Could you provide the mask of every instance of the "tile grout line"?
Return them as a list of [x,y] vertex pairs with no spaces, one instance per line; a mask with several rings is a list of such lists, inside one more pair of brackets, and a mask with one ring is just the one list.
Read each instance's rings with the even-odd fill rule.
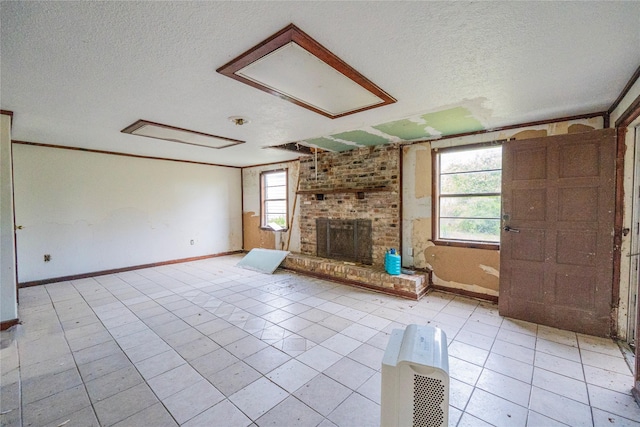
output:
[[[413,307],[397,310],[395,305],[385,305],[384,303],[377,305],[377,307],[372,310],[370,304],[375,304],[367,296],[360,292],[356,293],[346,292],[340,293],[336,291],[332,291],[335,286],[327,288],[323,288],[320,290],[316,289],[312,289],[315,283],[306,283],[298,284],[298,277],[281,277],[273,281],[265,282],[260,281],[260,277],[254,276],[250,276],[238,275],[233,269],[234,266],[230,262],[226,262],[222,265],[216,268],[213,263],[209,264],[195,262],[194,265],[190,265],[193,263],[187,263],[179,268],[173,268],[169,269],[165,268],[152,269],[148,270],[154,273],[142,274],[138,274],[135,276],[124,275],[121,277],[117,275],[112,276],[118,278],[120,282],[114,283],[102,283],[96,280],[95,282],[112,297],[120,304],[130,313],[143,324],[145,325],[146,331],[150,331],[163,342],[169,346],[173,351],[177,352],[177,348],[170,344],[165,340],[166,334],[159,334],[147,324],[145,322],[142,318],[138,316],[137,311],[135,311],[130,308],[134,304],[127,304],[125,301],[143,296],[161,306],[170,313],[174,311],[165,308],[161,303],[158,303],[155,297],[149,297],[151,291],[151,294],[165,292],[169,292],[174,295],[178,296],[182,300],[189,301],[190,304],[214,315],[216,319],[224,319],[229,317],[227,314],[222,317],[209,311],[207,308],[203,307],[200,301],[197,302],[188,297],[184,296],[185,292],[197,291],[209,295],[209,291],[203,291],[200,289],[211,288],[218,279],[212,277],[216,277],[215,270],[224,270],[224,273],[221,271],[219,272],[228,275],[229,279],[223,282],[218,282],[220,285],[219,289],[216,289],[210,292],[216,292],[225,289],[229,289],[229,285],[237,290],[227,293],[221,298],[225,299],[218,298],[226,304],[235,308],[230,315],[234,313],[243,313],[247,318],[239,323],[226,320],[225,321],[229,323],[230,327],[239,328],[248,334],[247,337],[252,336],[265,343],[270,347],[266,348],[274,348],[275,350],[282,351],[272,343],[263,341],[260,335],[255,335],[252,330],[245,329],[246,322],[247,322],[253,319],[261,319],[265,321],[265,325],[273,323],[274,326],[278,326],[291,334],[287,336],[299,336],[303,338],[314,345],[310,348],[318,346],[325,348],[323,345],[322,341],[318,343],[286,328],[279,324],[287,320],[281,320],[277,323],[270,322],[262,317],[265,314],[258,315],[239,307],[235,302],[226,302],[227,298],[224,296],[242,295],[246,298],[252,298],[258,294],[250,292],[253,290],[261,289],[264,293],[268,293],[275,296],[289,300],[290,302],[286,305],[279,308],[276,307],[274,311],[295,304],[303,304],[312,308],[296,314],[292,316],[296,318],[299,317],[302,319],[308,320],[301,316],[301,314],[317,307],[315,304],[301,302],[306,299],[318,295],[328,295],[326,296],[319,297],[326,302],[335,302],[336,298],[341,298],[344,300],[339,303],[342,307],[340,311],[350,310],[355,309],[343,304],[347,304],[351,301],[358,301],[357,305],[353,307],[357,307],[357,311],[362,312],[365,316],[357,319],[358,320],[348,319],[351,325],[360,325],[372,328],[377,333],[371,339],[364,341],[357,340],[358,342],[358,348],[365,344],[374,345],[369,343],[370,340],[382,333],[388,334],[387,330],[391,327],[395,327],[397,325],[403,326],[407,324],[403,322],[409,322],[413,316],[420,317],[428,313],[430,309],[425,305],[421,305],[427,309],[413,312],[410,308],[414,308]],[[476,390],[478,390],[478,382],[482,374],[486,370],[488,370],[487,365],[489,357],[493,354],[499,354],[494,352],[497,347],[498,335],[502,329],[504,330],[516,333],[521,331],[517,328],[507,328],[504,317],[500,323],[500,326],[497,326],[498,331],[491,341],[491,345],[486,350],[482,347],[477,347],[472,344],[468,344],[463,341],[458,341],[458,338],[463,339],[462,332],[468,332],[472,334],[478,334],[477,332],[473,332],[478,328],[465,329],[470,326],[474,320],[473,316],[476,314],[483,314],[483,310],[488,307],[483,307],[481,310],[481,305],[476,303],[474,308],[469,315],[465,318],[459,315],[467,310],[463,303],[466,303],[466,299],[446,298],[446,304],[441,305],[444,301],[445,297],[441,299],[437,300],[436,306],[438,307],[437,311],[430,315],[430,322],[436,323],[442,323],[442,325],[455,331],[451,339],[448,344],[448,347],[455,342],[457,342],[477,348],[480,350],[486,351],[487,357],[483,361],[482,365],[477,365],[480,369],[478,376],[475,380],[473,385],[470,385],[472,390],[462,410],[455,408],[460,411],[460,414],[456,424],[461,424],[462,418],[466,415],[471,416],[473,415],[465,411],[471,402],[471,398]],[[574,379],[573,377],[569,377],[563,374],[552,371],[548,371],[545,369],[540,367],[536,367],[536,362],[543,354],[547,355],[571,362],[574,360],[566,358],[564,357],[572,355],[569,353],[565,353],[561,351],[557,352],[552,347],[542,346],[545,348],[538,348],[539,341],[540,339],[547,340],[551,343],[556,343],[556,341],[548,338],[552,335],[545,335],[543,339],[542,330],[538,328],[538,325],[535,325],[535,342],[532,350],[533,352],[533,359],[530,363],[526,362],[531,366],[531,376],[529,380],[529,396],[528,403],[525,409],[527,412],[526,418],[524,418],[525,422],[529,423],[529,418],[534,412],[542,416],[547,417],[549,416],[530,410],[533,394],[533,377],[536,369],[556,375],[562,375],[562,376],[570,379]],[[323,418],[321,420],[332,421],[327,417],[337,411],[350,397],[356,395],[370,402],[379,406],[376,402],[372,400],[357,390],[359,388],[369,381],[381,371],[374,369],[371,375],[367,376],[367,379],[358,386],[354,388],[345,385],[338,381],[338,384],[345,386],[349,392],[348,396],[346,397],[340,402],[325,416],[321,414],[313,407],[302,401],[294,394],[297,390],[291,393],[285,390],[286,394],[283,400],[268,409],[254,420],[245,413],[225,396],[223,392],[224,397],[222,401],[227,400],[237,410],[253,422],[256,423],[258,419],[268,414],[273,410],[278,407],[286,400],[290,397],[293,397],[296,402],[300,403],[309,410]],[[114,336],[112,330],[105,325],[94,309],[95,307],[90,304],[86,298],[89,294],[82,293],[75,283],[70,283],[72,287],[76,290],[80,297],[87,303],[93,314],[97,316],[97,320],[100,321],[101,326],[105,328],[109,335],[115,342],[120,352],[122,352],[130,363],[135,367],[137,372],[141,375],[136,365],[131,360],[127,354],[120,345],[120,344]],[[377,316],[390,322],[383,329],[379,326],[372,327],[361,323],[362,319],[370,315]],[[583,378],[581,382],[587,386],[586,373],[586,367],[583,361],[583,350],[585,350],[583,343],[582,344],[574,332],[574,337],[577,342],[577,346],[580,357],[581,370]],[[54,311],[56,311],[56,318],[60,325],[62,325],[61,316],[66,313],[61,312],[59,313],[55,306],[52,299],[52,295],[58,298],[65,295],[64,294],[60,295],[56,292],[53,293],[57,295],[51,294],[51,290],[45,287],[48,300],[52,303]],[[451,319],[452,323],[457,323],[455,318],[459,317],[466,320],[459,327],[448,325],[441,320],[437,322],[432,319],[440,314],[441,314],[454,317],[449,318],[445,316],[442,316],[445,321]],[[289,356],[289,360],[295,360],[316,371],[314,378],[324,375],[325,370],[320,371],[305,363],[298,359],[301,353],[299,354],[294,351],[295,355],[284,352]],[[380,316],[374,313],[381,308],[386,308],[398,311],[398,315],[393,316],[395,319],[390,319]],[[587,403],[590,408],[591,424],[592,425],[596,424],[595,412],[596,408],[591,405],[591,397],[587,389]],[[142,376],[143,383],[150,389],[155,397],[162,405],[162,406],[172,419],[176,420],[171,413],[151,388],[147,380]],[[350,355],[356,350],[354,350],[345,355],[340,354],[340,358],[338,361],[343,360],[346,358],[356,363],[362,364],[363,366],[371,368],[369,365],[360,362],[352,357],[356,357],[356,355]],[[65,341],[68,348],[71,352],[75,365],[76,372],[79,370],[74,353],[71,349],[67,335],[67,330],[66,332],[63,327],[62,331],[64,334]],[[262,370],[258,371],[260,375],[258,378],[266,378],[267,381],[277,387],[282,388],[275,382],[266,376],[273,370],[277,369],[277,367],[271,370],[271,371],[263,373]],[[629,413],[628,411],[624,412],[622,407],[619,411],[627,415],[624,417],[616,413],[610,412],[624,421]],[[495,397],[517,405],[519,404],[503,398],[498,395],[493,394],[493,391],[486,392]],[[190,329],[198,330],[197,325],[195,325],[190,322],[185,321],[181,316],[177,316],[187,323]],[[188,422],[199,416],[203,413],[214,407],[216,405],[212,405],[201,412],[193,416]],[[316,331],[313,333],[310,332],[305,335],[318,337],[323,336],[321,331]],[[194,369],[195,369],[188,360],[178,353],[184,363]],[[528,347],[506,341],[502,339],[499,341],[512,345],[519,346],[528,349],[530,348]],[[333,336],[338,335],[351,336],[342,334],[343,329],[337,331],[332,328],[328,328],[335,332]],[[201,333],[213,342],[220,346],[220,348],[226,348],[207,335],[202,332]],[[89,398],[89,402],[92,408],[94,416],[98,419],[92,400]],[[23,414],[22,408],[23,410],[22,389],[20,392],[20,410]],[[209,384],[217,390],[217,389],[210,379],[200,374],[200,376],[207,380]],[[23,371],[19,361],[18,365],[20,369],[19,379],[21,384]],[[80,375],[85,391],[85,393],[88,397],[88,391],[85,382]],[[376,345],[373,346],[384,351],[384,349],[380,349],[378,346],[382,338],[376,338]],[[321,325],[320,321],[311,320],[311,326],[316,325]],[[578,403],[583,403],[570,397],[559,395],[565,398]],[[341,317],[338,312],[326,312],[333,316]],[[501,356],[510,360],[519,361],[521,359],[513,359],[509,356]],[[266,286],[277,285],[276,287],[265,291]],[[349,316],[354,318],[357,317],[356,312],[349,313]],[[260,305],[270,305],[256,298]],[[603,386],[606,391],[616,391],[607,386]],[[244,362],[246,357],[235,356],[239,360]],[[471,364],[475,364],[467,359],[462,358],[461,360]],[[206,282],[211,282],[211,286],[203,286],[201,285]],[[603,346],[602,350],[602,354],[607,355],[606,350]],[[447,311],[446,307],[450,307],[451,311],[456,313],[453,314]],[[139,413],[139,411],[135,414],[129,415],[125,420]],[[208,266],[211,265],[211,268],[200,268],[200,266]],[[522,381],[518,379],[507,375],[510,378],[512,378],[516,381]],[[228,346],[239,340],[235,340],[227,344]],[[242,301],[242,299],[231,298],[235,301]],[[16,343],[16,351],[19,352],[18,343]],[[420,307],[420,303],[416,303],[415,307]],[[337,297],[331,295],[335,294],[341,294]],[[476,360],[476,355],[470,360]],[[548,392],[555,396],[555,392]],[[98,297],[94,302],[101,300]],[[140,279],[140,284],[138,284],[138,276]],[[469,342],[469,337],[464,338]],[[482,345],[487,345],[484,340]],[[490,326],[494,326],[490,323],[486,323]],[[526,357],[526,353],[520,355]],[[315,333],[319,333],[321,335],[315,335]],[[557,354],[562,354],[562,356],[555,355]],[[131,294],[137,294],[132,297]],[[117,421],[122,423],[123,420]],[[130,284],[129,280],[133,280]],[[562,344],[562,342],[558,342],[558,344]],[[64,298],[60,301],[65,301]],[[596,352],[600,353],[597,349]],[[297,312],[297,306],[295,311]],[[529,332],[525,335],[529,335]],[[461,349],[465,349],[462,346]],[[549,350],[553,350],[550,353]],[[479,419],[485,420],[479,417]],[[256,353],[255,351],[252,355]]]
[[[57,318],[61,328],[63,336],[75,365],[74,367],[76,371],[82,382],[82,386],[89,402],[89,406],[93,412],[96,420],[100,423],[92,401],[89,396],[85,381],[79,371],[78,364],[73,351],[69,343],[66,332],[64,328],[54,301],[49,290],[48,285],[44,285],[48,296],[51,302],[52,306]],[[70,280],[69,284],[73,287],[73,288],[82,298],[86,302],[87,302]],[[73,413],[67,414],[72,416]]]
[[[93,306],[87,301],[81,291],[72,282],[72,285],[91,309],[98,319],[102,325],[109,334],[122,353],[132,365],[136,371],[142,378],[144,383],[154,395],[158,400],[159,403],[164,407],[166,411],[173,420],[179,425],[171,413],[166,407],[162,401],[155,393],[152,388],[148,385],[148,381],[144,377],[138,369],[136,365],[129,357],[118,341],[113,335],[109,327],[103,323],[103,321],[100,316],[95,310]],[[138,317],[135,313],[130,310],[120,299],[120,298],[113,294],[113,292],[104,285],[96,280],[96,281],[103,289],[111,294],[121,304],[129,310],[134,316]],[[93,400],[90,397],[83,378],[83,384],[85,387],[86,392],[97,420],[102,425],[100,420],[95,409]],[[128,419],[154,405],[142,409],[130,415],[124,419],[118,420],[115,424],[119,423]],[[105,400],[117,395],[118,394],[136,386],[132,386],[102,400]],[[76,369],[78,369],[78,365],[76,362]],[[152,329],[147,326],[150,331]],[[129,283],[125,281],[125,283]],[[142,319],[138,319],[142,321]],[[75,362],[75,355],[74,360]],[[66,339],[66,333],[65,336]]]

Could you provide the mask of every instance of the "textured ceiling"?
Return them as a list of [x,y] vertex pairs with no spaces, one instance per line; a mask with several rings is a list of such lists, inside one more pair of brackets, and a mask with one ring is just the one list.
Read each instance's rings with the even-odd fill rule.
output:
[[[0,108],[14,112],[13,139],[25,141],[240,166],[294,159],[295,153],[262,147],[298,142],[334,150],[459,133],[525,122],[607,110],[640,63],[640,2],[126,2],[13,2],[1,1]],[[297,26],[399,101],[394,104],[332,120],[218,74],[215,69],[291,23]],[[246,144],[218,150],[123,134],[119,131],[139,119],[143,119],[235,139],[246,140]],[[246,126],[234,126],[227,118],[240,115],[252,120]]]

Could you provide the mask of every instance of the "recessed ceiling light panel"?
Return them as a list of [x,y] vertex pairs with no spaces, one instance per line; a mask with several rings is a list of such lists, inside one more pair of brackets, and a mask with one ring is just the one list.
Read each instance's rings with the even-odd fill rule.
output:
[[306,34],[292,24],[217,70],[220,73],[287,100],[330,118],[335,118],[396,102],[393,98]]
[[204,133],[143,120],[139,120],[121,131],[121,132],[141,136],[181,143],[218,149],[244,143],[245,141],[238,140]]

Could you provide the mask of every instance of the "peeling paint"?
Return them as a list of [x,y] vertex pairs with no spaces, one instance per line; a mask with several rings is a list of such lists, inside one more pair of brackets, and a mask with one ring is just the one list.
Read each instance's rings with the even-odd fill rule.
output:
[[424,258],[432,267],[434,273],[444,281],[453,283],[460,285],[477,286],[479,290],[473,291],[480,293],[489,293],[493,291],[497,292],[499,288],[499,274],[487,274],[489,268],[498,273],[500,260],[499,251],[443,246],[429,246],[424,249]]
[[[418,199],[432,196],[431,195],[431,164],[431,154],[429,150],[420,150],[416,152],[415,182],[415,197]],[[425,179],[425,177],[429,177],[429,179]]]
[[548,125],[549,129],[549,135],[567,134],[568,132],[569,122],[560,122],[556,123],[553,123]]
[[[430,268],[434,274],[434,283],[448,287],[456,288],[487,295],[497,295],[499,291],[500,261],[500,250],[492,250],[436,245],[431,241],[431,198],[431,148],[440,148],[466,145],[502,139],[525,139],[592,130],[602,128],[604,122],[600,116],[588,119],[579,119],[562,122],[537,125],[453,138],[418,143],[404,149],[404,161],[407,181],[414,181],[406,187],[411,190],[404,192],[403,206],[405,210],[403,214],[403,229],[408,242],[405,250],[410,248],[413,252],[412,260],[414,264],[407,267]],[[470,108],[474,117],[482,117],[481,113],[471,108],[471,104],[464,106]]]
[[494,276],[499,278],[499,271],[496,269],[492,267],[480,264],[479,267],[486,273]]
[[423,263],[428,261],[424,248],[431,246],[433,246],[433,242],[430,241],[431,237],[431,218],[418,218],[412,221],[413,228],[411,233],[412,239],[412,245],[414,249],[414,266],[421,267]]
[[332,135],[330,136],[333,138],[353,142],[359,145],[364,146],[372,146],[390,143],[390,141],[388,138],[384,138],[380,136],[369,133],[363,130],[355,130]]
[[568,133],[578,133],[591,131],[595,129],[594,127],[582,124],[576,123],[577,124],[572,124],[567,128]]
[[547,135],[547,130],[543,129],[541,130],[524,130],[513,135],[511,138],[518,140],[529,139],[533,138],[546,137]]
[[432,280],[435,285],[450,288],[456,289],[460,289],[471,292],[481,294],[489,295],[494,296],[498,296],[499,294],[498,290],[489,289],[473,284],[467,284],[444,280],[439,277],[434,273],[432,275]]

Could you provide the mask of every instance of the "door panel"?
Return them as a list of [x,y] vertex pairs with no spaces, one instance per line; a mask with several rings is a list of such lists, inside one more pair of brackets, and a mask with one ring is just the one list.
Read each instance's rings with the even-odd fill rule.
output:
[[520,234],[524,235],[519,239],[514,239],[511,246],[511,260],[532,261],[543,262],[545,254],[545,230],[534,229],[526,230],[521,229]]
[[511,142],[503,145],[503,225],[512,231],[503,230],[501,237],[501,261],[499,311],[502,315],[584,333],[607,336],[611,333],[611,302],[613,259],[613,236],[615,197],[615,130],[608,129],[596,131]]
[[556,236],[557,246],[556,261],[558,264],[583,266],[588,267],[593,265],[595,255],[597,250],[597,233],[593,231],[589,231],[577,233],[573,230],[558,231]]
[[546,188],[532,189],[514,189],[512,193],[513,203],[514,207],[510,217],[514,220],[533,221],[545,221],[546,215],[546,207],[547,203],[546,198]]

